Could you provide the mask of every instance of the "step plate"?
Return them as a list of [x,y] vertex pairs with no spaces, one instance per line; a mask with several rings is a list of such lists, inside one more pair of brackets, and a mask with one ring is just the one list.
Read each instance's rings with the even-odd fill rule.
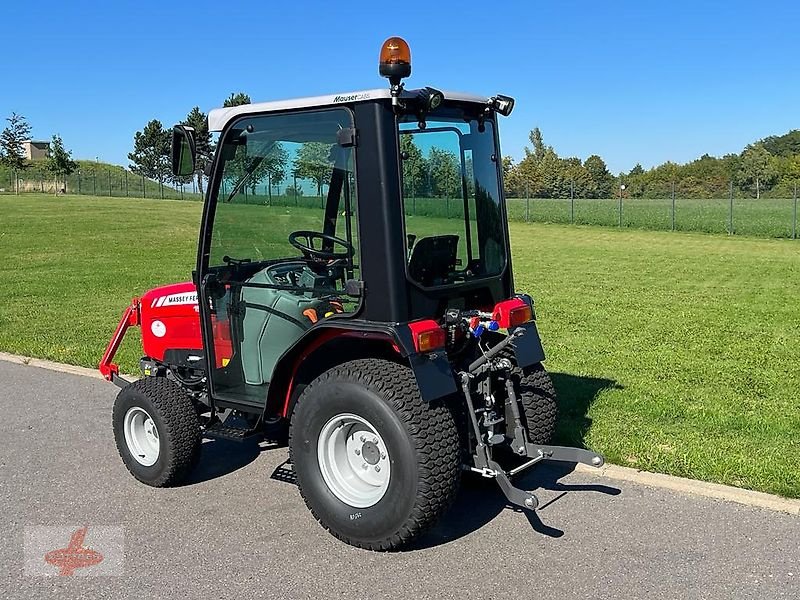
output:
[[204,437],[216,439],[223,439],[238,442],[243,442],[247,440],[258,436],[260,432],[257,430],[225,426],[223,423],[217,423],[206,428],[203,432]]

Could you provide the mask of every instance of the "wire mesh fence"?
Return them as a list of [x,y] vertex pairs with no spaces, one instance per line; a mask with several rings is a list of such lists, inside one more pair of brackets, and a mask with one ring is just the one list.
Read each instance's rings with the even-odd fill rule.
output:
[[52,176],[42,172],[30,170],[20,171],[0,170],[0,194],[33,193],[58,194],[72,194],[117,197],[198,200],[203,198],[198,191],[196,181],[188,181],[182,184],[155,181],[122,168],[100,165],[95,169],[82,169],[64,178]]
[[[692,198],[682,196],[674,186],[668,186],[658,198],[635,198],[622,192],[615,198],[558,198],[512,197],[505,200],[509,219],[518,222],[588,225],[656,230],[665,230],[798,239],[798,183],[784,186],[782,197],[759,197],[730,185],[727,197]],[[165,199],[203,200],[195,180],[180,184],[154,181],[121,168],[82,169],[61,181],[41,173],[13,173],[0,170],[0,194],[19,193],[75,194],[98,196]],[[237,194],[236,202],[277,206],[315,208],[324,206],[325,190],[303,194],[304,187],[296,182],[291,185],[270,185],[263,183],[243,187]],[[458,198],[410,197],[405,198],[406,215],[464,219],[464,201]],[[222,192],[227,193],[224,182]]]
[[757,197],[736,188],[731,183],[727,197],[702,198],[680,197],[673,187],[667,190],[658,198],[634,198],[621,193],[615,198],[507,198],[508,219],[515,221],[636,228],[641,229],[682,231],[798,239],[798,183],[785,187],[782,197]]

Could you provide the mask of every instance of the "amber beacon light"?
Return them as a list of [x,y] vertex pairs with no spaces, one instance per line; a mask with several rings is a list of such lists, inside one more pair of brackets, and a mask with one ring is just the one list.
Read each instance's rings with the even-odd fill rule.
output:
[[381,76],[388,78],[391,85],[398,85],[401,79],[410,76],[411,72],[411,54],[409,45],[405,40],[399,37],[390,37],[382,44],[379,61],[379,71]]

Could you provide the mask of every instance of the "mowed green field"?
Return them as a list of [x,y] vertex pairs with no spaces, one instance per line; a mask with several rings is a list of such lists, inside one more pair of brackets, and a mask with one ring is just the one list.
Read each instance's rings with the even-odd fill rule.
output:
[[[517,289],[533,294],[551,371],[559,391],[562,413],[558,434],[560,442],[585,444],[619,464],[800,497],[800,246],[790,240],[766,240],[693,234],[511,223]],[[201,205],[193,202],[26,195],[0,199],[0,350],[88,366],[96,365],[125,305],[136,295],[156,285],[189,279],[193,267]],[[277,237],[312,223],[312,212],[302,208],[264,207],[263,235]],[[123,370],[135,371],[140,353],[136,335],[128,338],[120,356]],[[446,226],[435,218],[411,217],[433,231]]]

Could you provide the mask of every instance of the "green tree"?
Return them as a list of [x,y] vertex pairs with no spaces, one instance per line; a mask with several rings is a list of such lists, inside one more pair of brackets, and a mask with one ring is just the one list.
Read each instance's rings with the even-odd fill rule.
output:
[[207,115],[200,110],[196,105],[189,113],[185,120],[185,124],[193,128],[197,155],[195,170],[194,174],[196,178],[198,190],[201,195],[204,193],[204,173],[213,153],[213,146],[211,140],[211,136],[208,125]]
[[547,172],[543,165],[546,160],[551,163],[554,153],[553,149],[544,143],[543,136],[540,129],[536,127],[528,135],[533,148],[524,147],[525,156],[509,174],[509,180],[507,188],[518,195],[533,196],[544,196],[549,195],[546,189],[550,185],[544,181],[553,174]]
[[795,155],[800,155],[800,130],[793,130],[781,136],[770,136],[758,143],[766,149],[771,155],[789,158]]
[[526,147],[524,149],[526,157],[531,156],[533,157],[535,163],[541,162],[544,158],[548,147],[544,143],[542,132],[537,126],[529,134],[529,140],[532,145],[532,150]]
[[591,185],[587,191],[588,197],[603,198],[607,198],[612,196],[614,184],[614,179],[609,171],[605,162],[600,156],[595,154],[588,157],[584,162],[584,167],[591,181]]
[[251,102],[250,96],[248,94],[241,92],[236,93],[231,93],[229,97],[223,102],[223,107],[233,107],[241,105],[250,104]]
[[58,184],[64,183],[65,187],[66,178],[76,170],[78,165],[71,157],[71,152],[65,149],[62,139],[58,134],[53,136],[47,161],[47,169],[55,177],[57,182],[56,189],[56,194],[60,188]]
[[281,184],[285,179],[287,175],[288,161],[288,154],[282,143],[278,142],[272,148],[269,155],[265,160],[266,164],[266,172],[269,184],[268,188],[270,200],[272,196],[272,186]]
[[402,160],[404,195],[406,198],[425,196],[429,193],[426,188],[427,176],[427,165],[421,151],[414,141],[412,134],[405,134],[400,136],[400,149]]
[[294,171],[297,177],[313,180],[317,186],[317,194],[322,197],[322,187],[325,181],[330,179],[333,165],[330,157],[331,145],[320,142],[307,142],[302,144],[295,158],[294,165]]
[[[12,115],[6,119],[9,123],[0,134],[0,163],[8,167],[14,172],[23,170],[27,167],[27,163],[22,143],[30,138],[31,127],[27,122],[24,116],[12,112]],[[15,190],[19,194],[18,184],[15,180]]]
[[502,170],[504,178],[507,178],[511,173],[515,167],[513,158],[509,156],[503,156],[502,161]]
[[740,168],[738,174],[738,181],[741,186],[755,185],[756,193],[756,198],[760,200],[762,187],[768,188],[777,178],[778,174],[774,157],[760,144],[749,145],[742,153]]
[[134,150],[127,155],[131,163],[131,171],[162,183],[170,175],[170,134],[163,127],[159,120],[154,119],[147,123],[143,130],[135,132],[134,141]]
[[462,196],[461,189],[461,179],[460,164],[458,159],[454,153],[434,147],[430,151],[427,161],[430,178],[431,194],[437,197],[444,197],[457,198]]

